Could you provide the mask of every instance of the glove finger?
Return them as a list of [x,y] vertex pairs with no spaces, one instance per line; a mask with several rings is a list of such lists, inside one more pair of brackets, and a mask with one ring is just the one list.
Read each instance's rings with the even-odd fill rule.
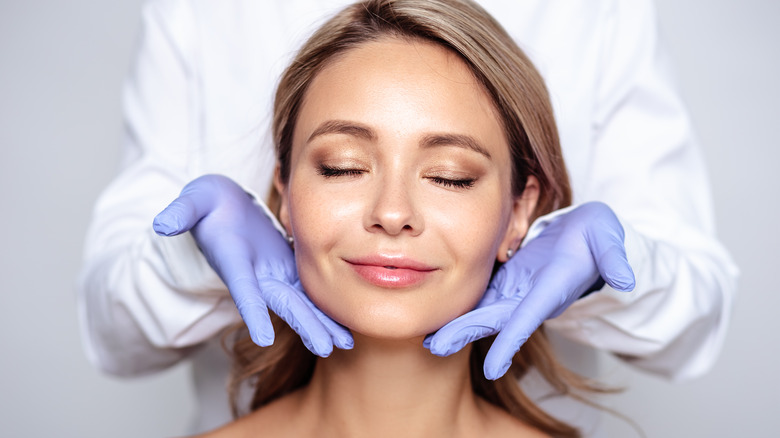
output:
[[631,291],[635,286],[635,277],[632,269],[628,262],[625,247],[625,232],[616,215],[608,206],[598,203],[594,207],[598,209],[601,227],[590,227],[586,238],[601,278],[614,289],[622,291]]
[[565,286],[561,277],[554,272],[542,272],[533,288],[522,301],[518,302],[503,328],[498,334],[486,356],[484,367],[485,377],[491,380],[496,380],[505,374],[512,362],[514,356],[531,335],[542,323],[553,315],[561,312],[575,299],[576,291],[561,292]]
[[270,308],[290,326],[301,338],[305,346],[314,354],[321,357],[328,357],[333,349],[333,341],[331,334],[306,302],[301,293],[284,282],[271,278],[262,278],[259,282],[262,295]]
[[335,321],[311,303],[312,311],[330,334],[334,345],[338,348],[347,350],[353,348],[354,342],[351,332],[345,327]]
[[260,289],[251,266],[247,263],[236,263],[225,266],[221,276],[228,288],[238,310],[248,329],[253,342],[262,347],[273,345],[274,337],[274,330],[266,304],[262,297]]
[[635,286],[635,277],[632,269],[628,262],[624,246],[622,244],[612,244],[603,252],[597,258],[597,265],[602,279],[614,289],[626,292],[633,290]]
[[471,311],[459,317],[445,325],[434,334],[426,338],[423,345],[430,350],[432,354],[439,356],[448,356],[459,351],[466,345],[474,341],[494,334],[503,328],[512,312],[517,305],[517,301],[507,300],[500,300],[482,308]]
[[299,279],[292,285],[300,297],[307,305],[319,320],[325,327],[331,335],[334,345],[341,349],[352,349],[354,345],[354,341],[350,331],[345,327],[335,321],[317,307],[306,294]]
[[153,228],[157,234],[167,236],[174,236],[188,231],[210,212],[211,208],[211,203],[206,201],[203,196],[197,194],[200,192],[187,192],[185,191],[153,219]]

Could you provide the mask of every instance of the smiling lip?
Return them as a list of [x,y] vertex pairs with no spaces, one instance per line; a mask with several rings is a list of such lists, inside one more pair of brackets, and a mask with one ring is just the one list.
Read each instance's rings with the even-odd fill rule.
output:
[[363,257],[352,259],[344,259],[353,269],[355,272],[368,282],[374,285],[385,288],[402,288],[416,285],[424,281],[436,268],[414,260],[401,256],[371,255],[373,256]]

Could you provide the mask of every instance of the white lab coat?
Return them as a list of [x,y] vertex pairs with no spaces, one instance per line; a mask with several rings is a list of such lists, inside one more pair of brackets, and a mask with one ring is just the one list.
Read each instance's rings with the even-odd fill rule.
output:
[[[195,430],[213,427],[229,419],[224,388],[227,363],[214,338],[222,329],[240,320],[227,290],[207,264],[189,235],[172,238],[156,237],[151,228],[152,218],[176,197],[186,183],[204,173],[223,173],[263,199],[269,187],[274,161],[269,132],[272,95],[279,74],[308,33],[348,1],[162,0],[149,2],[143,10],[143,28],[124,93],[125,137],[122,170],[98,200],[86,241],[85,262],[80,282],[80,315],[87,354],[96,367],[115,375],[141,375],[165,368],[190,357],[201,411]],[[628,294],[605,289],[580,300],[547,325],[564,354],[584,372],[593,364],[593,348],[610,351],[637,367],[677,380],[698,376],[710,368],[721,347],[736,286],[737,269],[715,237],[709,188],[703,162],[688,116],[669,75],[669,67],[658,38],[654,10],[649,0],[509,0],[481,2],[520,44],[544,76],[551,94],[576,204],[592,200],[604,201],[614,209],[625,229],[628,258],[636,274],[636,290]],[[561,417],[582,425],[587,433],[596,435],[596,415],[584,407],[547,401],[544,405]],[[546,390],[531,378],[525,386],[536,395]],[[542,220],[530,231],[532,236],[544,225]]]

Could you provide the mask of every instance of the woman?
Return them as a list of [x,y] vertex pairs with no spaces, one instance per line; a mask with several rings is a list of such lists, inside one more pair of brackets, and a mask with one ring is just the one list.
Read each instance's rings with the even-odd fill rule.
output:
[[534,367],[562,393],[574,386],[587,387],[556,364],[541,332],[533,336],[516,357],[509,377],[493,382],[482,377],[481,366],[490,340],[482,340],[449,357],[435,357],[423,345],[425,336],[473,308],[483,296],[495,267],[513,257],[534,218],[570,203],[569,186],[550,105],[542,79],[514,42],[487,13],[471,2],[370,0],[351,6],[326,23],[309,39],[283,76],[277,91],[273,127],[278,159],[275,186],[279,217],[292,240],[302,285],[318,308],[352,331],[355,343],[352,350],[337,350],[326,360],[309,354],[287,327],[278,327],[276,344],[261,350],[246,335],[235,342],[234,402],[245,379],[255,385],[250,414],[208,436],[244,436],[255,432],[269,436],[545,436],[578,436],[576,430],[544,413],[525,397],[514,380]]

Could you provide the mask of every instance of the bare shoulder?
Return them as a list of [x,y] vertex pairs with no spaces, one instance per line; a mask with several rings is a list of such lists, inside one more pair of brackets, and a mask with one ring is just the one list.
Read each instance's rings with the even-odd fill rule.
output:
[[[256,437],[260,431],[262,436],[283,437],[295,437],[300,436],[300,413],[296,414],[298,406],[298,394],[294,393],[281,398],[262,408],[217,429],[195,437],[196,438],[245,438]],[[299,421],[290,421],[296,417]]]

